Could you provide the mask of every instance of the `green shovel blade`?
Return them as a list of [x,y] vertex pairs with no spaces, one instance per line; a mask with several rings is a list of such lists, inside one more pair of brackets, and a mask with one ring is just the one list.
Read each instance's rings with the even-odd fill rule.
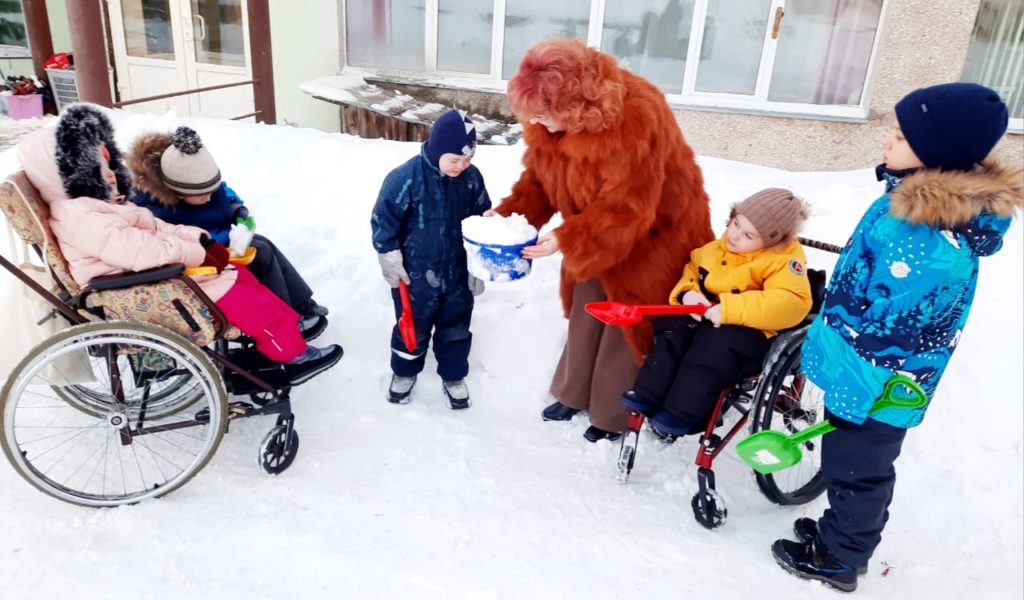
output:
[[[801,445],[818,436],[823,435],[835,429],[829,422],[823,421],[788,436],[780,432],[767,430],[755,433],[737,444],[736,451],[740,458],[753,470],[762,474],[770,474],[790,467],[802,461]],[[910,378],[899,373],[888,380],[882,395],[873,405],[869,414],[888,408],[918,409],[927,403],[927,394]],[[907,388],[912,394],[912,398],[901,398],[894,395],[895,389],[901,386]]]

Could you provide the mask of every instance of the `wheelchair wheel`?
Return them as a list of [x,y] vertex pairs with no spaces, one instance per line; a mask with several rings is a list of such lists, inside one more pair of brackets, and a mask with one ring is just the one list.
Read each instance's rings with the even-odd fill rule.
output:
[[[134,379],[140,381],[148,377],[151,381],[151,389],[148,412],[152,417],[165,416],[188,409],[202,398],[202,391],[198,382],[194,380],[188,371],[175,368],[173,372],[154,377],[143,372],[134,374]],[[72,384],[64,386],[54,385],[53,392],[70,405],[93,416],[104,415],[114,401],[101,384]],[[99,363],[95,368],[102,368],[102,360],[97,358],[90,359]]]
[[[184,484],[206,465],[218,447],[226,425],[226,392],[219,372],[200,348],[169,330],[148,323],[114,321],[83,324],[62,331],[37,346],[18,364],[0,391],[0,414],[3,420],[0,444],[8,460],[21,476],[44,493],[69,503],[97,507],[128,504],[167,494]],[[196,386],[189,410],[150,412],[156,386],[152,378],[139,378],[130,358],[140,353],[156,355],[179,370]],[[54,389],[70,387],[61,367],[69,358],[88,357],[92,381],[72,383],[94,392],[103,400],[88,403],[89,411],[83,410],[80,396],[70,402]],[[195,420],[194,413],[206,409],[209,419]]]
[[278,423],[268,432],[261,443],[258,454],[258,462],[261,470],[270,475],[278,475],[290,467],[294,460],[299,447],[299,438],[297,432],[292,428],[290,437],[287,425]]
[[[803,329],[789,333],[777,342],[781,347],[767,373],[763,375],[755,393],[756,403],[751,420],[750,433],[766,430],[773,430],[789,435],[813,425],[824,418],[824,393],[809,381],[800,369],[800,348],[807,330]],[[800,463],[787,469],[770,474],[755,473],[757,484],[762,493],[772,502],[782,505],[804,504],[816,498],[825,490],[826,484],[820,472],[821,437],[802,444],[801,449],[803,457]]]
[[715,529],[722,526],[727,519],[728,513],[724,500],[715,490],[707,490],[702,492],[698,492],[691,498],[691,506],[696,521],[707,529]]

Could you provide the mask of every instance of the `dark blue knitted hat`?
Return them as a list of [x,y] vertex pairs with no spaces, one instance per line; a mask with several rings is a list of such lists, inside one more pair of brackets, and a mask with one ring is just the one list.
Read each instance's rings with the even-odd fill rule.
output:
[[911,148],[927,168],[968,169],[988,155],[1005,132],[1008,124],[1008,109],[995,91],[975,83],[949,83],[918,89],[908,94],[896,104],[895,111],[901,129]]
[[442,155],[448,153],[465,156],[474,156],[476,144],[476,132],[475,125],[463,112],[456,110],[450,110],[437,119],[433,126],[427,145],[427,152],[428,158],[433,166],[438,166],[439,160]]

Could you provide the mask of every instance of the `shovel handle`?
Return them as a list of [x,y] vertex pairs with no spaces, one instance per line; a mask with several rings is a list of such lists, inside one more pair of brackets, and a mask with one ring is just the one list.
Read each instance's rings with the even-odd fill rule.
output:
[[639,315],[661,315],[692,314],[703,315],[710,306],[699,304],[689,304],[671,305],[668,304],[664,305],[632,305]]
[[399,290],[403,311],[403,315],[412,315],[410,294],[409,293],[408,287],[404,280],[399,279]]
[[[870,415],[881,410],[890,408],[913,409],[921,408],[929,402],[924,390],[911,378],[902,374],[896,374],[887,381],[882,395],[871,408]],[[912,398],[901,398],[894,395],[896,388],[901,386],[909,390],[913,396]]]
[[[897,374],[890,378],[887,382],[882,395],[874,404],[869,414],[873,414],[883,409],[891,408],[914,409],[924,406],[927,402],[927,396],[921,387],[908,376],[901,374]],[[801,444],[817,436],[825,434],[836,429],[829,421],[825,420],[789,436],[790,443]],[[898,398],[893,396],[895,389],[900,386],[907,388],[914,394],[915,398]]]

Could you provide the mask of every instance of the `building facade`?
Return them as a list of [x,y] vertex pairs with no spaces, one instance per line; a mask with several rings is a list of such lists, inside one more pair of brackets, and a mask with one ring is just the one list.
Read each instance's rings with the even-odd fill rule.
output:
[[617,57],[623,65],[660,86],[675,111],[686,138],[699,154],[799,170],[825,170],[863,167],[880,157],[879,147],[892,120],[892,106],[904,94],[920,86],[959,80],[979,82],[998,90],[1011,109],[1011,132],[996,150],[1006,161],[1024,161],[1024,79],[1024,2],[1018,0],[560,0],[340,0],[342,65],[403,82],[406,87],[445,85],[461,103],[494,103],[485,97],[499,94],[527,48],[548,36],[576,37]]

